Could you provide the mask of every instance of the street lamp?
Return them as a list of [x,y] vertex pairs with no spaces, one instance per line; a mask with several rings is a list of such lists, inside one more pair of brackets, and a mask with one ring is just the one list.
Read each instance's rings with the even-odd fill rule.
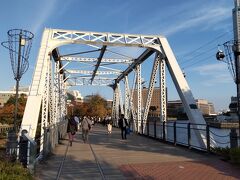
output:
[[18,102],[18,98],[19,82],[22,76],[27,70],[29,66],[28,58],[29,58],[30,51],[32,44],[32,40],[34,36],[31,32],[25,30],[19,29],[12,29],[7,32],[8,36],[8,41],[4,42],[1,43],[3,47],[7,48],[9,51],[12,69],[14,76],[15,81],[16,79],[16,90],[15,101],[14,122],[14,130],[15,134],[17,130],[16,124],[17,118]]
[[224,52],[218,48],[218,53],[217,51],[216,56],[217,60],[227,63],[228,67],[236,85],[237,89],[237,114],[239,125],[239,137],[240,135],[240,76],[239,67],[240,69],[239,57],[240,53],[238,49],[239,45],[237,41],[228,41],[223,44],[224,50]]
[[217,53],[216,52],[216,56],[217,60],[222,61],[224,59],[225,55],[223,51],[219,49]]

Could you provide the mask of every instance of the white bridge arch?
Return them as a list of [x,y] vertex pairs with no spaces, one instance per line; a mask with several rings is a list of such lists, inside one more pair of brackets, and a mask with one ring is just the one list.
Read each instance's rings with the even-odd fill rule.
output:
[[[114,92],[112,115],[115,120],[119,118],[119,111],[127,116],[133,118],[133,131],[140,132],[145,130],[146,123],[151,100],[156,79],[158,73],[159,78],[160,96],[160,121],[166,121],[167,114],[166,107],[166,94],[165,67],[166,65],[179,95],[181,99],[190,122],[205,125],[205,120],[196,105],[194,98],[186,80],[180,68],[169,44],[166,38],[162,36],[108,33],[91,32],[56,29],[45,29],[43,34],[29,95],[26,106],[21,126],[21,130],[26,129],[30,137],[35,138],[37,128],[39,120],[41,121],[41,130],[43,133],[43,128],[55,124],[64,120],[66,113],[66,100],[65,98],[67,86],[82,85],[102,85],[112,87]],[[154,54],[153,68],[149,72],[150,76],[146,104],[142,105],[142,87],[141,64]],[[138,57],[132,58],[113,51],[107,47],[124,47],[129,48],[131,47],[142,48],[143,50]],[[79,45],[85,45],[91,49],[81,52],[62,55],[59,52],[59,47],[70,44]],[[133,94],[130,89],[129,76],[130,73],[135,73],[132,85],[137,88],[137,108],[133,104]],[[72,62],[90,65],[93,69],[74,69],[68,68]],[[204,140],[205,134],[195,131],[200,146],[205,146]],[[124,93],[121,93],[120,82],[124,81]],[[105,53],[111,53],[113,56],[104,58]],[[116,66],[124,65],[124,68],[117,69]],[[92,52],[96,57],[88,57]],[[125,96],[123,103],[122,94]],[[104,71],[99,70],[104,68]],[[109,67],[113,65],[116,67]]]

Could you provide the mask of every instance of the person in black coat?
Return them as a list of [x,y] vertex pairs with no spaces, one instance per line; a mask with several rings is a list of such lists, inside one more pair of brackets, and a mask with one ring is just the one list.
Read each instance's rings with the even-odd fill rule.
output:
[[78,130],[77,124],[75,120],[74,121],[74,116],[70,116],[72,117],[68,118],[67,132],[69,137],[69,143],[71,147],[72,145],[72,141],[73,143],[74,137],[75,135]]
[[127,126],[129,126],[126,118],[124,118],[124,114],[121,114],[120,118],[118,122],[118,124],[121,129],[121,133],[122,139],[128,139],[126,138],[127,132],[126,130]]

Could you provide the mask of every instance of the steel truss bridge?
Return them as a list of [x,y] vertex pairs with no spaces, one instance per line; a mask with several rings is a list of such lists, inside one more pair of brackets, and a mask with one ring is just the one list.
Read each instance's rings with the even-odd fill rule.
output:
[[[166,86],[166,77],[165,72],[167,67],[184,107],[190,122],[205,125],[205,120],[197,107],[192,93],[170,46],[166,38],[162,36],[148,35],[91,32],[57,29],[45,29],[43,35],[30,90],[21,126],[21,130],[27,130],[28,136],[34,139],[36,135],[38,124],[41,124],[41,134],[45,127],[53,126],[58,123],[65,121],[66,111],[66,89],[70,86],[86,85],[99,86],[109,86],[113,91],[113,101],[112,116],[116,125],[119,117],[119,113],[123,113],[128,118],[132,117],[133,125],[133,132],[142,133],[146,130],[146,124],[151,100],[154,88],[157,81],[160,88],[160,122],[166,121],[167,117]],[[142,104],[142,67],[146,63],[151,64],[152,68],[148,69],[143,73],[149,75],[149,83],[146,104]],[[196,132],[197,139],[200,145],[205,146],[204,137],[205,135],[200,132]],[[133,104],[133,88],[137,93],[137,104]],[[131,56],[131,51],[139,55]]]

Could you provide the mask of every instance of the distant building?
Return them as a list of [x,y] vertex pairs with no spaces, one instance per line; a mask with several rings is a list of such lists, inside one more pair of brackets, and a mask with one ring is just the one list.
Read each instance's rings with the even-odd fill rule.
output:
[[[153,89],[153,93],[150,105],[149,114],[150,115],[154,115],[159,116],[160,112],[160,88],[158,87],[156,87]],[[147,100],[148,92],[148,88],[143,88],[142,91],[142,106],[145,106]],[[133,96],[133,101],[134,107],[136,110],[137,106],[137,89],[134,89]]]
[[68,90],[67,93],[71,95],[71,96],[74,98],[69,100],[76,102],[74,103],[82,103],[83,101],[83,97],[79,91],[77,90]]
[[168,101],[167,106],[167,113],[168,117],[177,117],[181,114],[185,113],[184,107],[183,106],[181,100],[175,100],[173,101]]
[[110,109],[112,108],[113,100],[106,100],[107,104],[107,108]]
[[[180,114],[184,114],[185,112],[184,108],[182,104],[181,100],[176,100],[174,101],[168,101],[167,111],[169,116],[172,117],[170,116],[176,117]],[[196,99],[196,104],[198,108],[202,113],[202,114],[207,116],[212,115],[216,115],[213,103],[206,101],[208,100],[202,99]]]
[[84,97],[83,102],[88,102],[96,95],[88,95]]
[[231,101],[229,105],[229,108],[230,112],[235,113],[233,112],[237,112],[237,97],[231,97]]
[[204,115],[216,115],[216,114],[213,103],[206,101],[208,100],[202,99],[196,99],[196,103],[198,107],[203,114]]
[[[15,96],[16,92],[15,88],[15,87],[11,89],[13,90],[5,91],[0,91],[0,108],[2,108],[7,101],[8,101],[11,96]],[[19,95],[23,94],[27,96],[28,96],[29,92],[29,88],[27,87],[19,87]]]
[[231,101],[229,105],[229,111],[230,109],[229,114],[232,121],[236,121],[240,118],[238,118],[237,109],[237,97],[231,97]]
[[[28,86],[20,86],[19,89],[19,91],[24,92],[30,92],[30,87]],[[15,92],[16,91],[16,87],[15,86],[9,91],[14,91]]]

